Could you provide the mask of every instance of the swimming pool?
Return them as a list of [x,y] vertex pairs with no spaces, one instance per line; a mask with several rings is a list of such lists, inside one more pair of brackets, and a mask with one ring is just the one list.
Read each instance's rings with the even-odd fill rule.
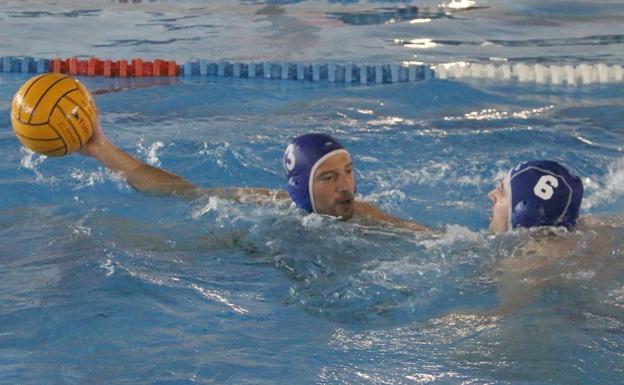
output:
[[[309,131],[329,132],[349,147],[357,165],[358,195],[392,214],[445,230],[442,235],[423,235],[386,227],[369,227],[301,213],[289,204],[238,204],[212,197],[190,202],[138,194],[91,159],[75,156],[58,159],[40,157],[22,149],[10,130],[9,107],[13,94],[29,76],[1,73],[0,188],[0,382],[36,384],[134,383],[165,384],[199,383],[444,384],[617,384],[624,371],[624,284],[623,257],[624,168],[623,93],[621,83],[569,86],[495,80],[440,80],[364,86],[328,83],[184,76],[175,80],[83,78],[90,89],[103,91],[96,97],[105,131],[122,148],[148,162],[180,174],[202,186],[285,186],[281,160],[286,140]],[[621,4],[580,2],[480,2],[471,10],[447,12],[435,2],[214,2],[162,2],[130,4],[118,2],[47,5],[6,1],[0,18],[13,38],[0,43],[0,55],[162,57],[174,59],[394,62],[415,60],[430,63],[507,61],[545,64],[622,63]],[[489,206],[485,195],[508,168],[523,160],[546,157],[562,161],[583,178],[586,187],[583,214],[601,218],[602,225],[564,236],[580,245],[571,255],[534,269],[505,269],[507,258],[518,253],[529,235],[524,232],[494,236],[486,232]],[[90,27],[90,38],[53,40],[60,24],[72,32]],[[429,38],[436,46],[413,48],[394,40]],[[495,312],[508,295],[517,302],[514,311],[505,315]],[[604,250],[595,245],[601,233],[610,242]],[[529,265],[544,262],[527,255]]]

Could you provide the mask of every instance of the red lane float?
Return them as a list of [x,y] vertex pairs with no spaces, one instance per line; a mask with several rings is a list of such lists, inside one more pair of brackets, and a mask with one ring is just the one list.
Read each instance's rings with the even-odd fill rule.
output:
[[103,60],[96,58],[91,58],[87,60],[80,60],[77,58],[71,58],[63,59],[57,58],[52,60],[50,68],[51,72],[60,73],[64,73],[72,75],[89,76],[120,77],[142,77],[165,76],[179,76],[180,72],[179,65],[174,61],[168,61],[161,59],[156,59],[153,61],[145,61],[139,58],[132,59],[130,63],[126,60],[113,61],[109,59]]

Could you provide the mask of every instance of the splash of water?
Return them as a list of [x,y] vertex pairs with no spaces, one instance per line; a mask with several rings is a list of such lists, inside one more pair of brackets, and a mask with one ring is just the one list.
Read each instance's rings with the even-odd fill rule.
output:
[[57,179],[53,177],[47,179],[39,169],[38,166],[42,164],[47,158],[47,156],[41,155],[23,147],[20,150],[22,157],[20,161],[20,168],[24,168],[32,171],[36,176],[36,182],[53,182]]
[[597,176],[593,178],[587,178],[584,181],[588,190],[595,191],[584,200],[584,209],[588,210],[600,204],[613,202],[617,197],[624,195],[624,158],[621,158],[609,163],[606,175],[602,176]]
[[147,147],[143,145],[143,139],[137,143],[138,150],[140,154],[146,156],[146,160],[148,164],[155,166],[160,166],[161,162],[157,154],[157,151],[162,148],[164,148],[164,144],[158,140]]

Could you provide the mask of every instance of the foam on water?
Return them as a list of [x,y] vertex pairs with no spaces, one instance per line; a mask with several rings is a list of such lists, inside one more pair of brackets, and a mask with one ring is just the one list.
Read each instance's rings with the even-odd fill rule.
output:
[[53,184],[56,180],[56,178],[47,178],[39,171],[38,166],[42,164],[47,158],[47,156],[38,154],[26,148],[22,148],[20,149],[22,156],[20,163],[20,167],[27,169],[31,171],[36,175],[37,181],[42,182]]
[[613,161],[608,165],[606,174],[598,175],[583,179],[588,191],[588,196],[583,203],[583,208],[588,210],[597,205],[602,205],[608,203],[612,203],[624,196],[624,157]]

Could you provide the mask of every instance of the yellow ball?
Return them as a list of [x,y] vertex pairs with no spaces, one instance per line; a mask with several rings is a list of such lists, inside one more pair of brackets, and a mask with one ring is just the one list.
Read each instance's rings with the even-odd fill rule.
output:
[[90,139],[96,119],[96,109],[92,96],[84,86],[77,80],[67,75],[58,73],[48,73],[31,78],[20,88],[13,99],[11,109],[11,120],[14,132],[23,145],[32,150],[48,156],[62,156],[74,152]]

